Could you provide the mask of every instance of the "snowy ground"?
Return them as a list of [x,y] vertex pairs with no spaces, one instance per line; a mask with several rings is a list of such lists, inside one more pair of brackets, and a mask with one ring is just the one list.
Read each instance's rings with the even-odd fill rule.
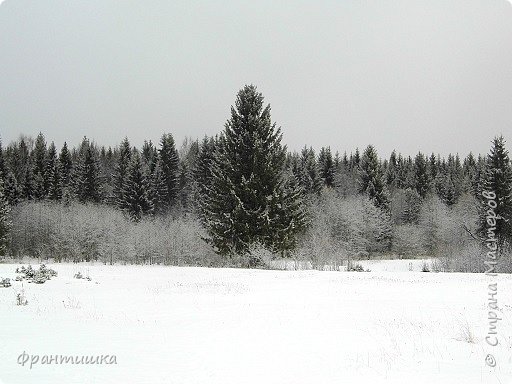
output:
[[[11,288],[0,288],[0,383],[88,383],[217,383],[221,384],[268,383],[290,384],[361,383],[512,383],[512,284],[510,275],[498,276],[498,300],[503,320],[498,323],[499,345],[491,348],[484,340],[487,332],[487,284],[490,278],[484,275],[409,272],[409,261],[374,262],[367,265],[372,271],[368,273],[301,271],[275,271],[134,266],[53,265],[60,275],[41,285],[23,283],[29,304],[25,307],[15,305],[15,295],[22,283],[15,282]],[[18,356],[24,352],[33,355],[116,355],[117,365],[44,365],[17,364]],[[16,265],[0,264],[0,276],[14,278]],[[486,367],[483,359],[491,352],[498,362],[495,368]],[[78,270],[91,276],[92,281],[73,279]]]

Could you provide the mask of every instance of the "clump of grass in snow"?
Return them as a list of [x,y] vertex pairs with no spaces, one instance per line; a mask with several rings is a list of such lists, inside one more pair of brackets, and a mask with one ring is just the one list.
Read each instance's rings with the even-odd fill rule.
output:
[[21,306],[26,306],[28,303],[28,301],[25,296],[25,292],[23,288],[22,289],[22,290],[16,294],[16,305]]
[[75,298],[68,297],[66,301],[62,301],[65,308],[68,309],[80,309],[81,307],[80,301]]
[[78,272],[74,274],[74,278],[77,279],[84,279],[90,281],[92,280],[91,277],[90,278],[88,271],[86,276],[82,275],[82,274],[79,270]]
[[460,322],[459,327],[459,336],[455,339],[457,340],[466,342],[471,344],[475,344],[476,340],[474,335],[467,321],[463,321],[465,322]]

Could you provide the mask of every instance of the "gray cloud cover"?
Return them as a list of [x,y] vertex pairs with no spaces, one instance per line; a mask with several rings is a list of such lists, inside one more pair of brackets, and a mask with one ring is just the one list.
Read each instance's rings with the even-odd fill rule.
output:
[[294,150],[307,144],[318,148],[325,144],[344,152],[373,143],[384,157],[394,148],[409,154],[421,151],[450,152],[486,152],[493,135],[503,132],[512,143],[512,6],[506,1],[410,1],[264,1],[252,2],[208,1],[125,1],[103,0],[73,1],[41,0],[6,0],[0,7],[0,133],[5,143],[24,133],[34,135],[41,131],[59,144],[66,139],[75,145],[84,134],[101,143],[115,145],[126,135],[138,146],[145,137],[156,141],[163,132],[172,132],[179,141],[186,135],[200,137],[217,133],[222,129],[237,90],[246,83],[255,83],[273,106],[273,118],[283,127],[284,141]]

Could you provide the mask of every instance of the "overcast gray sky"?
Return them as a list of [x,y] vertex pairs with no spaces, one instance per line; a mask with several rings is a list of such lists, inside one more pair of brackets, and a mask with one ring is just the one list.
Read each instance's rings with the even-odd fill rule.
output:
[[17,138],[20,133],[35,135],[40,131],[60,145],[65,140],[74,145],[85,135],[102,144],[117,145],[126,134],[134,145],[140,145],[145,138],[157,141],[163,132],[171,132],[179,142],[187,135],[196,138],[222,131],[237,91],[246,83],[256,84],[272,107],[274,121],[283,128],[284,142],[292,149],[299,149],[305,144],[318,148],[326,144],[341,152],[373,143],[385,158],[395,148],[408,155],[419,151],[447,153],[487,152],[493,135],[503,133],[512,147],[512,6],[508,1],[492,0],[296,1],[219,1],[7,0],[0,4],[0,135],[5,143]]

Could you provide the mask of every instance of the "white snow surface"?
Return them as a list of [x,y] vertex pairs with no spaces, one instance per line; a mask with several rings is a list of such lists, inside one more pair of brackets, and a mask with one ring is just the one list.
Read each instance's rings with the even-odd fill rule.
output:
[[[13,282],[13,287],[0,289],[0,383],[67,383],[152,383],[199,383],[240,384],[249,383],[310,384],[339,383],[487,383],[512,383],[512,286],[510,274],[493,278],[480,274],[457,274],[409,272],[407,259],[402,261],[368,263],[371,272],[277,271],[167,267],[163,266],[109,266],[85,264],[50,264],[60,275],[41,285],[23,283],[28,302],[27,306],[15,306],[16,293],[21,289],[21,282]],[[117,365],[86,365],[19,365],[16,359],[24,352],[30,355],[116,355]],[[499,345],[493,348],[484,341],[488,329],[487,310],[488,282],[498,282],[497,299],[502,319],[497,326]],[[14,278],[17,265],[0,263],[0,276]],[[485,356],[491,352],[498,363],[493,369],[485,365]],[[78,271],[91,277],[91,281],[74,279],[73,275]]]

